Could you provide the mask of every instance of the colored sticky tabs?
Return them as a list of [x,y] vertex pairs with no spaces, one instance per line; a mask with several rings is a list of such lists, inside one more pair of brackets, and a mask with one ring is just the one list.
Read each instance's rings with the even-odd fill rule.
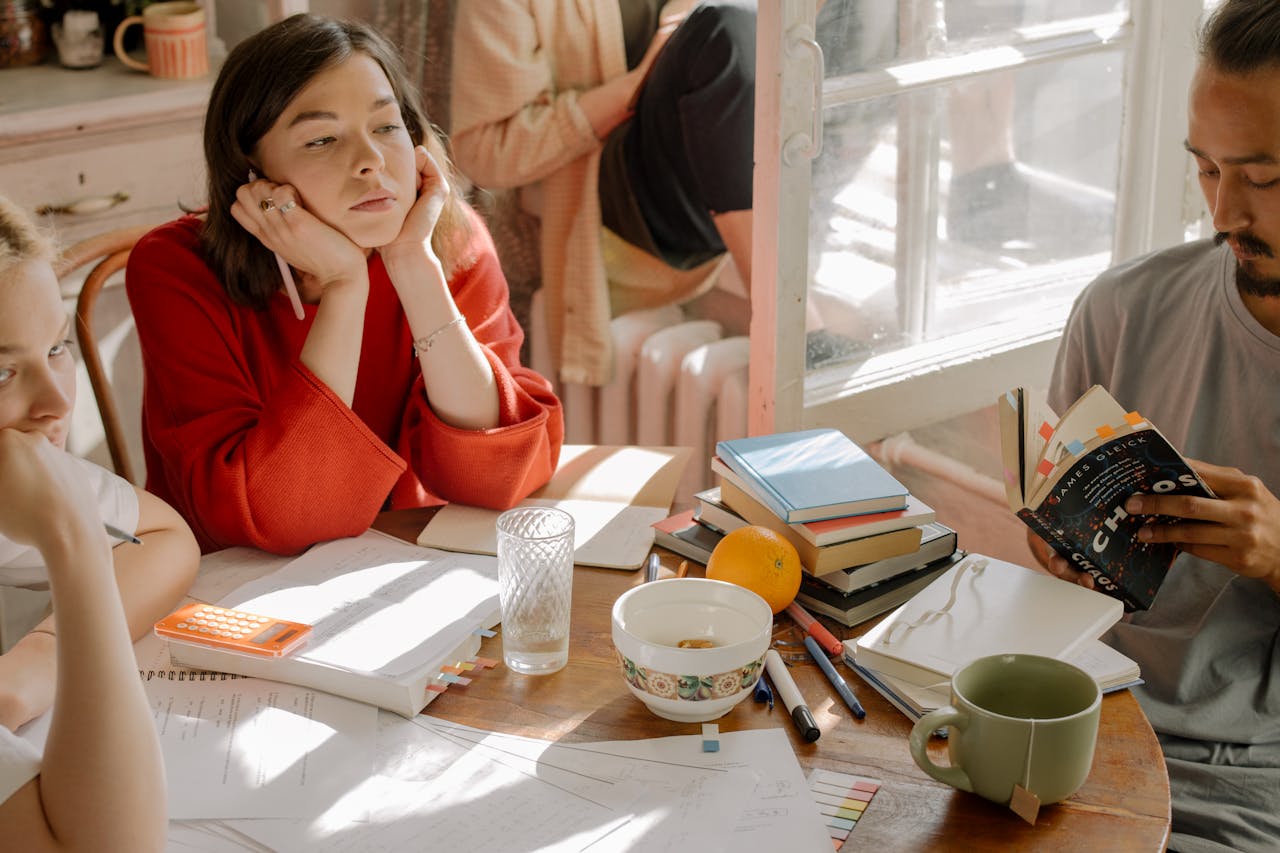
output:
[[878,780],[855,775],[820,769],[815,769],[808,777],[809,788],[832,841],[834,849],[839,850],[864,813],[881,784]]
[[1047,476],[1052,473],[1054,466],[1050,460],[1046,459],[1042,459],[1036,469],[1038,473],[1044,476]]
[[1084,444],[1078,440],[1074,440],[1066,445],[1066,449],[1074,456],[1078,456],[1084,452],[1085,448]]
[[473,660],[476,665],[485,668],[493,668],[500,662],[490,658],[477,656]]
[[486,638],[490,638],[496,636],[496,632],[492,630],[480,628],[481,629],[476,629],[473,633]]
[[472,679],[446,672],[440,675],[440,679],[451,684],[459,684],[464,686],[470,684]]
[[1046,421],[1040,425],[1038,431],[1039,435],[1047,442],[1053,435],[1053,427]]
[[1136,411],[1125,414],[1125,421],[1132,426],[1136,426],[1144,420],[1140,414]]
[[432,683],[426,686],[426,690],[437,693],[442,693],[446,691],[448,687],[448,684]]
[[702,752],[718,752],[720,744],[718,738],[719,731],[717,724],[702,724]]
[[1105,438],[1112,436],[1116,431],[1110,426],[1105,424],[1096,428],[1096,432],[1098,436]]

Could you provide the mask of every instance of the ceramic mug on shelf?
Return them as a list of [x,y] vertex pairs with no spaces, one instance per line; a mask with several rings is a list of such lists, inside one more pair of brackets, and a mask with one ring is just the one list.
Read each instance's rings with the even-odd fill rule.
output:
[[[1092,677],[1073,665],[1051,658],[1026,654],[1001,654],[973,660],[957,671],[952,678],[950,705],[934,710],[915,722],[908,742],[913,759],[928,775],[959,789],[973,792],[1002,805],[1010,803],[1015,786],[1021,786],[1046,804],[1062,801],[1081,787],[1091,770],[1100,716],[1101,691]],[[938,766],[928,757],[926,747],[932,732],[941,727],[949,727],[948,746],[951,767]]]
[[[141,15],[127,17],[116,27],[113,43],[114,52],[123,64],[134,69],[147,72],[156,77],[170,79],[191,79],[206,76],[209,70],[205,12],[198,2],[161,2],[148,5]],[[144,42],[148,60],[145,64],[129,57],[123,46],[124,32],[133,24],[142,24],[144,31]]]
[[100,65],[103,57],[103,36],[97,12],[90,10],[68,10],[62,20],[52,25],[52,33],[61,64],[65,67],[75,69],[92,68]]

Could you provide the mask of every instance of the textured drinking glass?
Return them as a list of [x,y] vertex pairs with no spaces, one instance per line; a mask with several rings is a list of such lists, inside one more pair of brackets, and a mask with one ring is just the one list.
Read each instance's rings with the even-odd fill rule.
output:
[[548,507],[527,507],[506,511],[497,520],[497,538],[504,661],[509,669],[524,674],[549,674],[562,668],[567,663],[573,573],[574,523],[572,516],[561,510]]

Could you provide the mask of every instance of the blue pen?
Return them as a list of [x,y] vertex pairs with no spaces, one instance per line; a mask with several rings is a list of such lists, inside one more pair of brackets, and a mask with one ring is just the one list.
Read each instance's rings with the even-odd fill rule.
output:
[[763,674],[762,674],[758,680],[753,692],[754,701],[758,703],[768,703],[768,709],[772,711],[774,704],[774,697],[771,689]]
[[865,719],[866,712],[847,683],[839,673],[813,637],[806,635],[804,639],[805,646],[820,668],[857,719]]

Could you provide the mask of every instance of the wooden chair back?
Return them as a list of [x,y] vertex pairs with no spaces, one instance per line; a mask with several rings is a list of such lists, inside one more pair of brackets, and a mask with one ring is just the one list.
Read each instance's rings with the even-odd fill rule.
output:
[[81,241],[66,249],[55,262],[54,270],[60,280],[82,268],[92,264],[80,290],[76,305],[75,326],[83,361],[98,407],[113,468],[118,475],[135,483],[124,430],[109,378],[105,370],[93,326],[94,308],[104,286],[111,276],[125,267],[131,250],[137,241],[154,226],[145,225],[112,230]]

